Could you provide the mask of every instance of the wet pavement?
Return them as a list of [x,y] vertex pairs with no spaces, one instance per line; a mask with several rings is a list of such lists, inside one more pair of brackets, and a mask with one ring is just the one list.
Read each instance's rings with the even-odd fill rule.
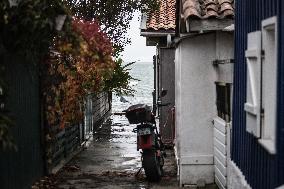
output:
[[162,188],[169,189],[178,188],[178,184],[176,178],[176,169],[173,151],[168,149],[164,169],[165,173],[162,179],[159,183],[148,183],[143,170],[138,176],[135,176],[137,172],[141,167],[140,154],[136,149],[136,134],[132,132],[135,125],[129,125],[127,119],[122,116],[112,116],[110,120],[109,120],[98,129],[92,138],[87,144],[85,149],[80,153],[67,165],[60,171],[54,177],[55,182],[51,182],[54,188],[71,189],[86,189],[90,188],[113,189],[157,189]]

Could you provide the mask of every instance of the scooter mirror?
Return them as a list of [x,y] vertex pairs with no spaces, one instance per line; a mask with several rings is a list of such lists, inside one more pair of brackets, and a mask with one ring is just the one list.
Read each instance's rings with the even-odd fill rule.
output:
[[167,95],[167,90],[164,90],[164,88],[161,92],[161,97],[163,97]]

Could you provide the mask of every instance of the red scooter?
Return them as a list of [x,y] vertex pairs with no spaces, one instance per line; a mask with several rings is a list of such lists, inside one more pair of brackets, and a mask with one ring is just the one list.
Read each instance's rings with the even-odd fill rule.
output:
[[[147,180],[153,182],[159,182],[163,174],[164,158],[166,155],[164,151],[164,146],[161,140],[160,134],[158,132],[156,124],[155,117],[151,110],[150,106],[143,104],[138,104],[130,106],[127,110],[124,111],[127,118],[130,124],[137,124],[137,127],[132,131],[137,133],[137,151],[141,150],[142,158],[142,168],[144,168]],[[169,104],[163,105],[161,104],[157,106],[165,106]]]

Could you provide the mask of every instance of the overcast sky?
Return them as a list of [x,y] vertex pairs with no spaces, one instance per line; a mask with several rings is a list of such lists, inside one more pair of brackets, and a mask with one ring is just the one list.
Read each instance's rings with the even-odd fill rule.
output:
[[139,16],[140,18],[140,13],[135,13],[133,20],[132,19],[131,24],[128,34],[131,39],[131,44],[126,46],[125,50],[122,54],[122,57],[124,61],[128,62],[135,61],[148,62],[152,62],[152,58],[154,54],[155,56],[155,47],[146,46],[146,39],[147,38],[140,36],[140,21],[138,21]]

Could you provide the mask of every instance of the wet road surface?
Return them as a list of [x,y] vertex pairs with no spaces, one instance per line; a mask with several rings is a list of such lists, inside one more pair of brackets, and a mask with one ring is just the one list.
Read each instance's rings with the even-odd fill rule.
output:
[[87,144],[86,148],[80,153],[66,166],[56,175],[56,188],[73,189],[97,188],[106,189],[157,189],[162,188],[169,189],[178,188],[176,177],[176,169],[173,151],[171,150],[167,150],[167,156],[164,167],[165,175],[159,183],[148,183],[145,178],[144,171],[142,171],[136,178],[135,175],[141,166],[140,154],[136,149],[136,134],[132,132],[135,125],[129,125],[127,119],[122,116],[112,116],[110,120],[109,120],[99,128],[97,130],[93,137]]

